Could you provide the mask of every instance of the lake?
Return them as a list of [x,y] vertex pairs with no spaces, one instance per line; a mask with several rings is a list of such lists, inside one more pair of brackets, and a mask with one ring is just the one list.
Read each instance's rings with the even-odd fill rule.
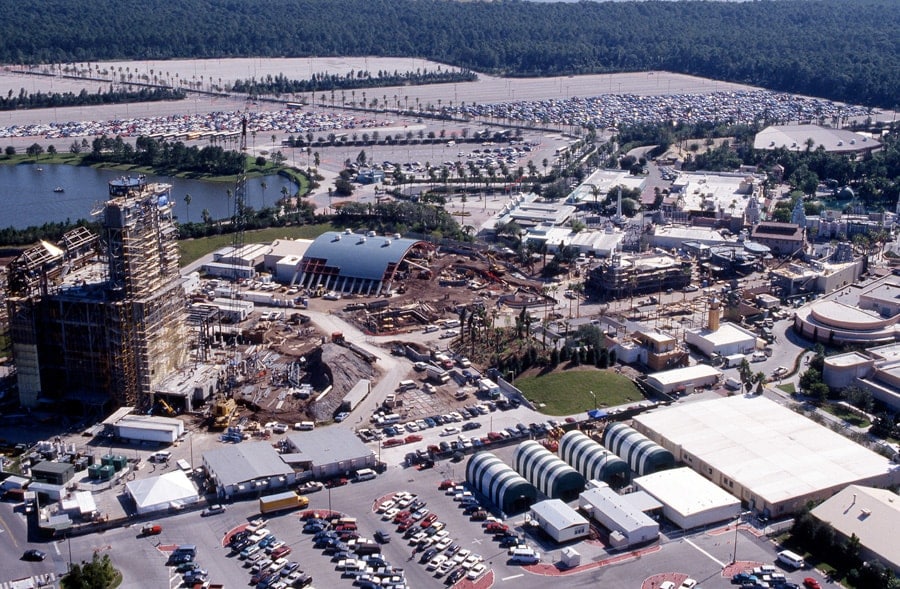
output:
[[[90,167],[55,164],[22,164],[14,166],[0,165],[0,227],[24,228],[50,222],[74,221],[80,218],[90,219],[90,212],[108,199],[107,181],[123,176],[122,171],[95,169]],[[214,219],[228,218],[231,213],[226,191],[230,189],[234,192],[235,184],[147,175],[149,182],[163,182],[171,184],[176,216],[182,221],[200,222],[203,209],[208,209]],[[281,197],[281,188],[286,186],[292,195],[297,188],[286,178],[275,175],[262,178],[254,178],[247,181],[247,205],[258,210],[264,205],[271,206]],[[186,194],[191,194],[191,204],[187,208],[184,198]],[[268,184],[266,190],[261,189],[263,180]],[[65,192],[54,192],[55,187],[61,187]]]

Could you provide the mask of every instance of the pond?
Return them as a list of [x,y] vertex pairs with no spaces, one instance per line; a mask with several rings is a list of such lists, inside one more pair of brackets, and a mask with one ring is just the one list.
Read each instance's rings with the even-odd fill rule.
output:
[[[0,166],[0,227],[25,228],[51,222],[73,221],[82,218],[89,219],[91,210],[99,207],[108,197],[107,181],[123,176],[121,171],[57,164],[21,164],[14,166]],[[231,213],[233,199],[229,200],[227,190],[234,192],[235,184],[147,175],[149,182],[163,182],[171,184],[176,216],[183,222],[200,222],[203,209],[208,209],[213,219],[227,218]],[[273,205],[281,196],[283,186],[293,195],[297,188],[288,178],[275,175],[247,180],[247,205],[257,210]],[[187,206],[184,199],[187,194],[191,194],[191,204]],[[261,188],[264,181],[267,185],[266,189]]]

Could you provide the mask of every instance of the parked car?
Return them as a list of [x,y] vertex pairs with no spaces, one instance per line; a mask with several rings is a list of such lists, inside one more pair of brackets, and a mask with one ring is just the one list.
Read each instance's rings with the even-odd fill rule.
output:
[[226,507],[220,504],[212,504],[208,506],[208,507],[201,511],[201,516],[204,517],[223,513],[226,511]]

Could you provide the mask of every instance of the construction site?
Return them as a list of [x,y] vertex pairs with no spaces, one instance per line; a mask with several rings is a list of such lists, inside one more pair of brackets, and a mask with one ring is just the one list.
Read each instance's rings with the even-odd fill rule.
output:
[[171,210],[171,185],[149,183],[142,177],[124,177],[109,182],[109,199],[92,214],[100,219],[101,231],[99,235],[82,226],[65,234],[59,245],[41,241],[9,264],[7,307],[16,368],[20,405],[33,408],[43,404],[75,403],[85,412],[92,408],[101,412],[112,406],[133,405],[149,411],[152,392],[176,369],[187,364],[189,348],[185,299],[178,267],[177,232]]

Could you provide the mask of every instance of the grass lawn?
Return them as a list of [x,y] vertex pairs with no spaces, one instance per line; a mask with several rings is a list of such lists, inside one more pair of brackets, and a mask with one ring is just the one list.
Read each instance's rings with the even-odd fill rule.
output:
[[595,399],[588,393],[592,390],[596,397],[596,406],[601,408],[639,401],[643,398],[636,386],[630,379],[610,370],[589,369],[559,370],[542,376],[526,376],[516,379],[515,384],[543,413],[550,415],[569,415],[595,408]]
[[[313,239],[325,232],[336,229],[329,224],[318,224],[316,225],[307,225],[279,227],[248,231],[245,232],[244,243],[254,243],[271,242],[278,239]],[[184,266],[218,249],[232,244],[233,237],[230,233],[203,238],[183,240],[179,241],[179,249],[181,253],[180,266]]]
[[840,405],[829,403],[822,403],[820,408],[844,420],[855,427],[866,428],[871,425],[870,421],[864,417],[852,412]]
[[787,383],[785,384],[777,385],[776,389],[777,388],[787,393],[793,395],[796,391],[796,386],[792,383]]

